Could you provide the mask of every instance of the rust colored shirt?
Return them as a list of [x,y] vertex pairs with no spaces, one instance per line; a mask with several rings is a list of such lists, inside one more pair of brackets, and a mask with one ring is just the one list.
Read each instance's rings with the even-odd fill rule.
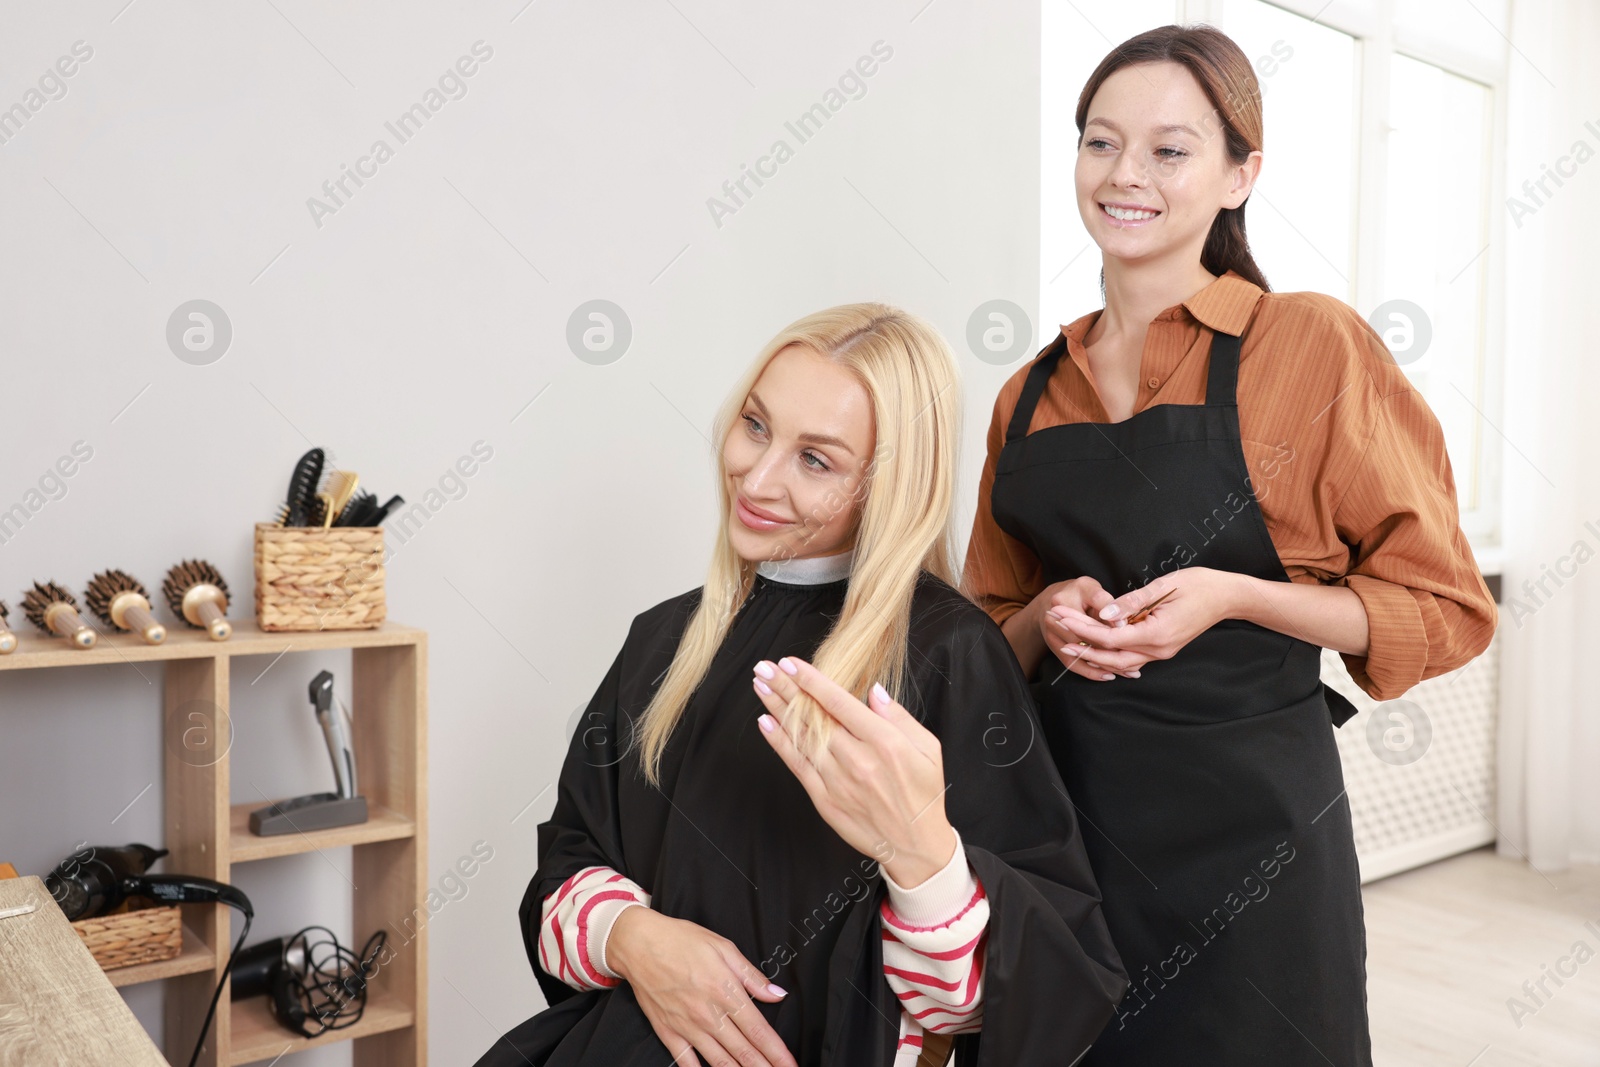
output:
[[[1343,301],[1315,292],[1268,293],[1230,270],[1189,299],[1158,314],[1149,326],[1141,358],[1135,413],[1155,404],[1203,404],[1212,331],[1243,335],[1238,378],[1239,422],[1250,479],[1270,536],[1291,581],[1346,585],[1358,595],[1368,615],[1370,642],[1367,656],[1342,655],[1354,680],[1375,699],[1396,698],[1418,682],[1461,666],[1486,649],[1497,623],[1497,610],[1462,531],[1452,472],[1439,422],[1368,323]],[[1032,360],[1005,382],[994,405],[976,515],[965,562],[962,588],[1000,624],[1046,587],[1039,559],[997,525],[990,509],[995,465]],[[1110,421],[1092,382],[1083,338],[1101,313],[1096,310],[1061,328],[1070,358],[1060,360],[1034,411],[1028,432],[1066,423]]]

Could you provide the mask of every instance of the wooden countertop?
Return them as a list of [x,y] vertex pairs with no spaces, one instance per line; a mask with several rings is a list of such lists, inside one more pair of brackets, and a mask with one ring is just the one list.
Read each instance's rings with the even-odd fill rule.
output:
[[0,986],[0,1067],[77,1067],[82,1064],[116,1064],[131,1067],[170,1067],[36,875],[0,881],[0,911],[30,902],[36,905],[32,912],[0,919]]

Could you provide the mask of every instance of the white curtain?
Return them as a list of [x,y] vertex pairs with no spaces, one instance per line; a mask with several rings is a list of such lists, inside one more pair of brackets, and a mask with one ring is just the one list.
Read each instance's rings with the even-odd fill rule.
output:
[[[1600,61],[1600,7],[1591,0],[1513,0],[1505,193],[1520,203],[1506,206],[1507,303],[1503,451],[1505,586],[1502,606],[1498,823],[1501,855],[1524,857],[1542,872],[1600,860],[1600,365],[1600,268]],[[1440,180],[1448,180],[1449,159],[1440,160]]]

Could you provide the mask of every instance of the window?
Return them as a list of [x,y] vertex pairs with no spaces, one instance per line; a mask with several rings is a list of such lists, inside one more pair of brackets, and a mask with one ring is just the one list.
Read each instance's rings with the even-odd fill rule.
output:
[[1358,161],[1357,127],[1358,89],[1357,40],[1352,36],[1256,0],[1228,4],[1225,30],[1253,61],[1262,94],[1265,139],[1264,166],[1245,210],[1252,252],[1275,291],[1312,290],[1327,293],[1354,305]]
[[1488,240],[1489,88],[1403,54],[1393,54],[1390,64],[1390,107],[1382,279],[1387,298],[1414,302],[1427,319],[1408,325],[1401,315],[1392,320],[1397,360],[1438,417],[1444,429],[1464,515],[1483,511],[1482,454],[1486,430],[1483,362]]

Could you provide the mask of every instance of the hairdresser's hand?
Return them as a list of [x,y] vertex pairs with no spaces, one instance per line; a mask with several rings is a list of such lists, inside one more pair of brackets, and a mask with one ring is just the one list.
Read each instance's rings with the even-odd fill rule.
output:
[[[804,787],[822,818],[856,851],[876,857],[896,883],[912,889],[950,863],[957,837],[946,817],[943,802],[945,784],[940,741],[876,683],[867,706],[803,659],[787,656],[776,664],[764,660],[755,667],[754,688],[770,714],[760,717],[763,734]],[[827,745],[810,760],[797,746],[798,717],[791,704],[804,690],[834,719]]]
[[[1152,660],[1169,659],[1201,633],[1222,620],[1240,615],[1241,574],[1202,567],[1190,567],[1171,572],[1090,612],[1066,606],[1054,610],[1071,642],[1084,641],[1089,645],[1084,654],[1099,659],[1116,656],[1115,663],[1133,663],[1133,671]],[[1165,598],[1140,622],[1128,622],[1142,609],[1160,598]]]
[[752,1003],[752,997],[768,1002],[780,1001],[785,993],[745,959],[731,941],[695,923],[666,916],[645,906],[627,907],[616,918],[605,947],[606,964],[629,982],[648,1021],[679,1067],[699,1067],[701,1056],[709,1067],[798,1067],[776,1032]]
[[1066,669],[1095,681],[1108,681],[1118,675],[1136,678],[1140,667],[1149,660],[1132,653],[1106,648],[1084,640],[1065,625],[1063,618],[1067,613],[1088,618],[1115,603],[1115,599],[1092,577],[1082,576],[1048,586],[1035,599],[1044,609],[1039,616],[1039,628],[1046,647]]

